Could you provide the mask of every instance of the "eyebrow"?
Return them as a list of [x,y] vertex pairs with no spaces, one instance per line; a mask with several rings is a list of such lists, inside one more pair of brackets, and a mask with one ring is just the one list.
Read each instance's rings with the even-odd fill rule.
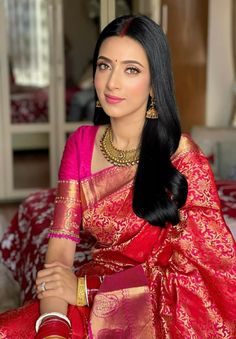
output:
[[[131,64],[129,63],[137,64],[144,68],[144,66],[139,62],[135,60],[125,60],[121,62],[124,64]],[[107,61],[108,62],[112,63],[114,62],[110,59],[104,56],[99,56],[97,60],[102,59]]]

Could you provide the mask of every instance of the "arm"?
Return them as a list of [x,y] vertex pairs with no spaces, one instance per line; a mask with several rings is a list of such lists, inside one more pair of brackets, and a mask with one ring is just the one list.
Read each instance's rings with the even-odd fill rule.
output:
[[[38,294],[40,300],[40,310],[41,314],[52,312],[58,312],[65,315],[67,314],[68,303],[75,304],[76,287],[77,281],[76,277],[72,271],[72,267],[74,258],[76,241],[79,241],[79,231],[81,220],[81,216],[82,212],[81,207],[79,184],[79,163],[77,147],[75,140],[76,135],[72,135],[68,140],[64,151],[59,173],[59,180],[56,199],[55,200],[55,208],[54,215],[49,234],[49,241],[45,264],[45,268],[38,273],[36,282]],[[43,286],[47,290],[42,290]],[[52,291],[57,291],[53,295]]]
[[[56,311],[67,315],[67,308],[68,304],[64,299],[56,297],[47,297],[46,293],[51,294],[54,286],[52,281],[56,282],[59,275],[62,271],[58,265],[55,265],[39,272],[36,282],[36,284],[39,290],[42,282],[46,282],[46,286],[47,290],[44,297],[40,303],[40,313],[54,312]],[[69,269],[72,268],[74,255],[75,251],[75,243],[67,239],[51,238],[49,241],[46,257],[45,263],[47,264],[58,263],[63,265]],[[74,280],[75,296],[76,294],[76,278],[74,275]],[[60,287],[61,293],[64,297],[64,292],[64,286]],[[40,300],[43,297],[39,295]]]

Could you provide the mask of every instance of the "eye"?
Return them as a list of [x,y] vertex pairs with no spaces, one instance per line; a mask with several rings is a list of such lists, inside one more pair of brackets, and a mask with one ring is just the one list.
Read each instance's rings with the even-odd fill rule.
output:
[[136,74],[140,73],[140,71],[137,67],[131,66],[127,68],[126,71],[128,74]]
[[104,62],[99,62],[97,63],[97,67],[99,70],[103,70],[110,69],[110,65]]

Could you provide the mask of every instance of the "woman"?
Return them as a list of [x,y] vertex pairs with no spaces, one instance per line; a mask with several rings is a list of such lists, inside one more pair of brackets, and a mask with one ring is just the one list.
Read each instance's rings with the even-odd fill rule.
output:
[[[37,338],[192,338],[234,338],[236,334],[235,313],[236,274],[235,243],[223,220],[212,173],[205,157],[189,137],[181,134],[174,94],[169,52],[165,36],[159,26],[147,17],[138,15],[117,18],[106,27],[100,35],[94,52],[94,82],[97,98],[95,117],[95,126],[83,126],[71,135],[67,142],[61,163],[55,213],[50,232],[45,268],[38,273],[36,282],[40,306],[35,302],[16,311],[3,315],[0,320],[1,338],[33,338],[35,334],[34,326],[36,321]],[[78,279],[71,270],[76,243],[79,239],[79,231],[81,227],[93,235],[97,241],[92,253],[92,260],[81,268]]]

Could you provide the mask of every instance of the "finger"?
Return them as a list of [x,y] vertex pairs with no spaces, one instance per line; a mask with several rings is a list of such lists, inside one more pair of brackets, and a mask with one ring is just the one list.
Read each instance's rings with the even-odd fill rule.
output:
[[46,277],[46,276],[51,274],[56,269],[54,268],[46,268],[44,269],[43,269],[39,271],[38,270],[37,277],[38,278]]
[[76,297],[74,294],[70,293],[66,293],[66,291],[63,287],[59,287],[55,289],[50,289],[43,292],[41,292],[37,294],[37,298],[40,300],[45,299],[51,297],[53,297],[61,299],[72,305],[75,305],[76,303]]
[[38,272],[38,276],[39,278],[44,277],[47,275],[49,275],[55,272],[61,273],[66,272],[67,274],[68,270],[72,272],[73,271],[66,266],[64,268],[63,265],[52,265],[50,266],[49,266],[43,269]]
[[36,293],[38,294],[43,292],[46,291],[46,284],[44,281],[42,284],[38,285],[36,285]]
[[[62,286],[62,282],[61,282],[57,280],[50,280],[52,281],[48,281],[44,282],[41,284],[37,286],[37,291],[36,289],[37,294],[43,293],[44,294],[45,292],[53,289],[54,290],[60,288]],[[42,285],[43,283],[43,287]]]
[[58,261],[50,263],[45,263],[44,265],[46,268],[59,267],[71,270],[72,269],[71,267],[60,262],[56,262]]
[[46,275],[38,275],[35,281],[36,286],[38,286],[42,284],[43,282],[47,282],[53,279],[53,275],[54,277],[55,273],[51,272]]
[[55,267],[50,269],[45,269],[47,275],[43,275],[41,271],[40,273],[42,274],[39,274],[35,282],[37,291],[39,294],[42,290],[42,284],[46,283],[47,284],[53,281],[57,281],[59,283],[63,284],[63,282],[67,281],[69,286],[70,285],[71,285],[72,280],[76,280],[76,278],[73,272],[70,270],[63,268],[59,267]]
[[52,274],[57,272],[58,273],[63,273],[65,269],[67,273],[68,269],[66,268],[61,267],[57,265],[58,266],[50,267],[46,268],[39,271],[38,270],[37,279],[43,279]]
[[36,279],[35,283],[37,287],[41,285],[43,282],[47,283],[51,281],[59,281],[64,279],[64,276],[62,272],[58,272],[54,270],[51,270],[47,275],[43,276],[40,277]]
[[39,291],[37,294],[37,296],[40,300],[41,299],[49,297],[57,297],[63,299],[65,298],[65,288],[60,284],[57,283],[59,282],[51,282],[47,284],[46,283],[46,288],[44,291],[40,290]]
[[39,285],[36,291],[37,295],[41,294],[44,296],[48,296],[48,292],[52,292],[54,296],[59,296],[60,294],[62,298],[63,298],[66,292],[65,284],[64,281],[54,280],[47,282],[44,283],[43,288],[43,290],[41,285]]

